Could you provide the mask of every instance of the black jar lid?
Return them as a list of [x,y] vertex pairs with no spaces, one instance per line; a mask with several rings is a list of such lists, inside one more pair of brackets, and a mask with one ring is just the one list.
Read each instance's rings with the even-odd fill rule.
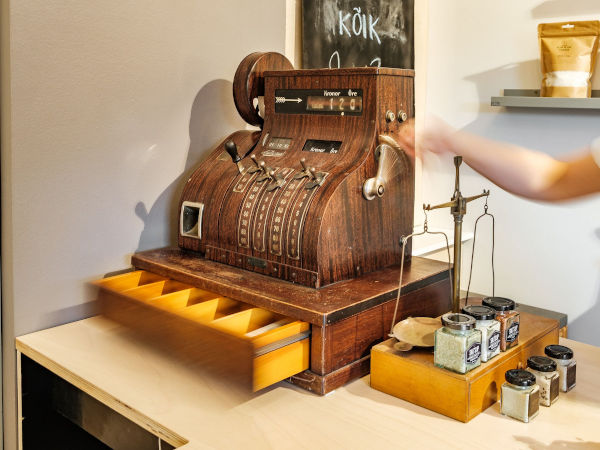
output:
[[507,298],[499,297],[487,297],[482,300],[483,305],[490,307],[497,311],[507,311],[514,310],[517,304],[512,300]]
[[466,314],[473,317],[477,320],[490,320],[494,319],[496,314],[494,309],[490,307],[481,305],[470,305],[462,308],[462,313]]
[[549,345],[545,347],[545,353],[548,357],[561,360],[565,360],[572,359],[574,354],[572,350],[566,346],[558,345]]
[[446,313],[441,317],[442,325],[451,329],[463,331],[473,329],[475,326],[475,319],[469,315],[464,314],[460,313]]
[[520,386],[533,386],[536,381],[535,375],[527,370],[521,369],[512,369],[505,372],[505,377],[506,381],[513,385]]
[[556,362],[551,359],[547,357],[541,356],[533,356],[528,358],[527,363],[528,368],[538,371],[543,372],[550,372],[555,371],[557,366]]

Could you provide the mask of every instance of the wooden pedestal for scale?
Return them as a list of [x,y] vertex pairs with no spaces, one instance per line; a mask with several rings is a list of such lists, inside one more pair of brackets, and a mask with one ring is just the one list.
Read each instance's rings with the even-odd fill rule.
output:
[[389,339],[373,347],[371,353],[371,387],[381,391],[463,422],[467,422],[500,399],[500,388],[505,380],[504,376],[507,370],[526,366],[528,357],[535,355],[544,355],[545,346],[558,343],[559,333],[559,321],[521,312],[519,345],[499,355],[475,369],[463,375],[433,366],[433,349],[414,349],[409,352],[399,352],[394,349],[395,338]]
[[[290,377],[289,381],[311,391],[322,395],[368,373],[371,347],[387,338],[393,317],[398,285],[399,267],[394,266],[353,279],[332,284],[320,289],[313,289],[201,258],[197,254],[176,248],[165,248],[132,255],[132,264],[136,269],[146,271],[168,280],[202,289],[257,308],[310,325],[310,357],[307,369]],[[411,264],[405,268],[401,299],[396,321],[410,316],[439,316],[451,309],[449,270],[446,263],[414,256]],[[103,311],[111,318],[132,327],[143,327],[146,321],[136,320],[138,314],[149,314],[156,326],[145,335],[153,331],[159,338],[166,330],[161,325],[161,313],[165,319],[181,321],[173,315],[181,315],[181,311],[164,312],[159,308],[151,307],[155,300],[147,299],[141,304],[125,291],[115,296],[110,292]],[[206,345],[199,339],[190,339],[190,335],[205,336],[210,330],[210,345],[217,347],[211,352],[193,350],[194,355],[210,354],[211,359],[227,360],[227,351],[218,352],[219,341],[212,331],[212,324],[185,323],[194,329],[180,338],[180,342],[188,342],[189,347]],[[251,344],[227,337],[222,341],[244,354],[251,352]],[[130,319],[119,308],[119,298],[135,309]],[[176,342],[177,326],[172,326],[162,340]],[[252,368],[252,361],[230,361],[231,366]]]

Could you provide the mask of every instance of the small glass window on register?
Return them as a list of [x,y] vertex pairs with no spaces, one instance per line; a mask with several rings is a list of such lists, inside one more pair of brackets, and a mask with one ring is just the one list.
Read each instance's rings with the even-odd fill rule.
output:
[[333,111],[356,112],[362,112],[362,97],[359,96],[355,97],[343,96],[336,97],[314,96],[307,96],[307,111]]

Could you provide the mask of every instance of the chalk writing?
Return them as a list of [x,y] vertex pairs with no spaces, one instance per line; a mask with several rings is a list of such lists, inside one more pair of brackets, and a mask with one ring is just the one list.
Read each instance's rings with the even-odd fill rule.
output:
[[363,66],[413,68],[414,52],[414,0],[302,0],[303,10],[303,68],[318,68],[325,67],[334,68]]
[[346,23],[351,21],[351,25],[352,33],[356,36],[361,36],[365,39],[376,40],[379,45],[381,45],[381,40],[374,26],[379,22],[379,17],[375,18],[370,14],[368,16],[368,26],[367,23],[367,14],[361,14],[361,8],[353,8],[354,14],[350,13],[345,14],[340,9],[339,14],[339,34],[351,37],[350,29]]

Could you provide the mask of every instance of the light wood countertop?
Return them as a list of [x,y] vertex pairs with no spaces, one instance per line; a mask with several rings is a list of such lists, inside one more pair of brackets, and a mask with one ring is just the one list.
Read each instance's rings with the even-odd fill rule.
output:
[[224,382],[193,370],[139,340],[128,330],[102,317],[92,318],[18,337],[15,345],[19,351],[164,440],[185,450],[204,448],[395,448],[440,448],[449,449],[490,448],[513,449],[518,448],[541,449],[557,447],[583,449],[600,447],[600,348],[568,340],[560,341],[574,350],[577,361],[577,388],[564,395],[550,408],[541,407],[540,415],[527,425],[500,415],[498,402],[466,425],[370,388],[368,376],[350,383],[323,398],[282,382],[253,395],[243,394],[227,386]]

